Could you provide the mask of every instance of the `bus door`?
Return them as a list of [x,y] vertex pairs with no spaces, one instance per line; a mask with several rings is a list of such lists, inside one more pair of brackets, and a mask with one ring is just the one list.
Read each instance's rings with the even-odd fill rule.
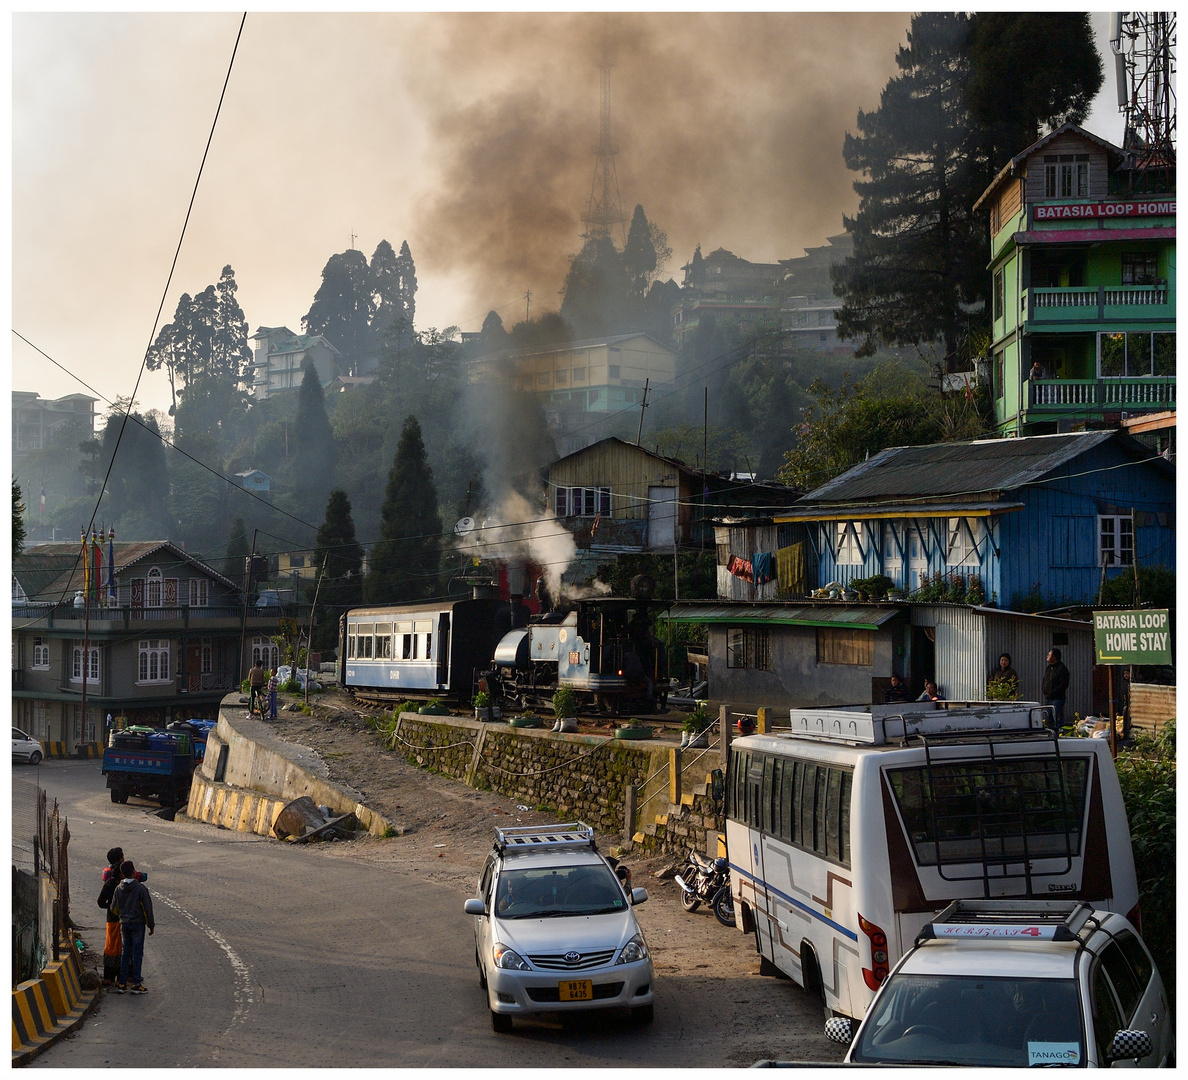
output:
[[761,955],[774,962],[776,957],[776,943],[779,939],[779,930],[766,875],[764,848],[764,826],[770,814],[771,779],[774,762],[771,756],[756,754],[751,756],[746,778],[748,834],[748,857],[754,883],[757,948]]

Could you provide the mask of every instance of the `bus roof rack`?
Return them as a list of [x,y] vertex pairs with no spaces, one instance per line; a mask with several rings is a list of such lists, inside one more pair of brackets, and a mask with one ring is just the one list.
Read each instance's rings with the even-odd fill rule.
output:
[[1094,916],[1092,905],[1079,901],[1037,900],[1033,899],[971,900],[967,899],[952,902],[921,930],[916,939],[917,944],[929,939],[1004,939],[1074,941],[1085,926]]
[[892,712],[882,706],[876,714],[855,709],[790,709],[791,735],[854,744],[883,745],[917,736],[940,737],[957,737],[1012,732],[1023,733],[1045,731],[1044,716],[1051,709],[1030,701],[1004,703],[984,703],[956,708],[937,709],[934,703],[906,703]]
[[579,821],[549,826],[527,826],[496,829],[495,848],[502,854],[521,852],[533,850],[584,847],[597,851],[593,827]]

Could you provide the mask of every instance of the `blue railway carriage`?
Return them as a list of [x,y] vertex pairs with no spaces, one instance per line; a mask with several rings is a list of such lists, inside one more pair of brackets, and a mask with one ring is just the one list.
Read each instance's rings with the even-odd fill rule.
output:
[[495,599],[480,598],[351,609],[341,618],[339,675],[340,685],[362,692],[383,692],[398,696],[445,696],[466,700],[473,694],[478,675],[489,667],[495,647],[504,634],[527,621],[529,612],[524,606]]

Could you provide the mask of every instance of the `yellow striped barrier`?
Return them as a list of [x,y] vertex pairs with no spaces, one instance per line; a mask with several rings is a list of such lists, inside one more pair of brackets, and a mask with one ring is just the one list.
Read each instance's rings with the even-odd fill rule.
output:
[[12,1066],[23,1065],[43,1049],[78,1025],[98,998],[99,990],[84,990],[81,985],[81,973],[77,956],[69,939],[63,939],[60,948],[61,960],[50,963],[37,979],[25,981],[12,990]]

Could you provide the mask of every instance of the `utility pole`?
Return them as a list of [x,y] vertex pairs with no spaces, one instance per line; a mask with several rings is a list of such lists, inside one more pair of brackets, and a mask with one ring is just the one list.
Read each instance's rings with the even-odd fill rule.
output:
[[243,681],[242,670],[246,629],[246,622],[250,588],[254,566],[254,559],[258,529],[254,529],[252,546],[246,570],[246,580],[244,586],[243,612],[241,624],[241,633],[239,653],[237,663],[237,685]]
[[311,608],[309,625],[306,637],[307,642],[306,649],[306,666],[304,704],[308,708],[310,675],[309,662],[309,655],[312,644],[312,629],[318,596],[320,591],[320,586],[328,557],[328,551],[324,556],[315,588],[315,594]]
[[526,299],[526,322],[530,321],[530,307],[531,293],[530,289],[526,291],[525,301]]
[[647,398],[650,381],[650,378],[646,378],[643,396],[641,403],[641,412],[639,424],[639,428],[637,434],[637,448],[640,444],[642,435],[642,427],[644,415],[644,411],[647,407]]

